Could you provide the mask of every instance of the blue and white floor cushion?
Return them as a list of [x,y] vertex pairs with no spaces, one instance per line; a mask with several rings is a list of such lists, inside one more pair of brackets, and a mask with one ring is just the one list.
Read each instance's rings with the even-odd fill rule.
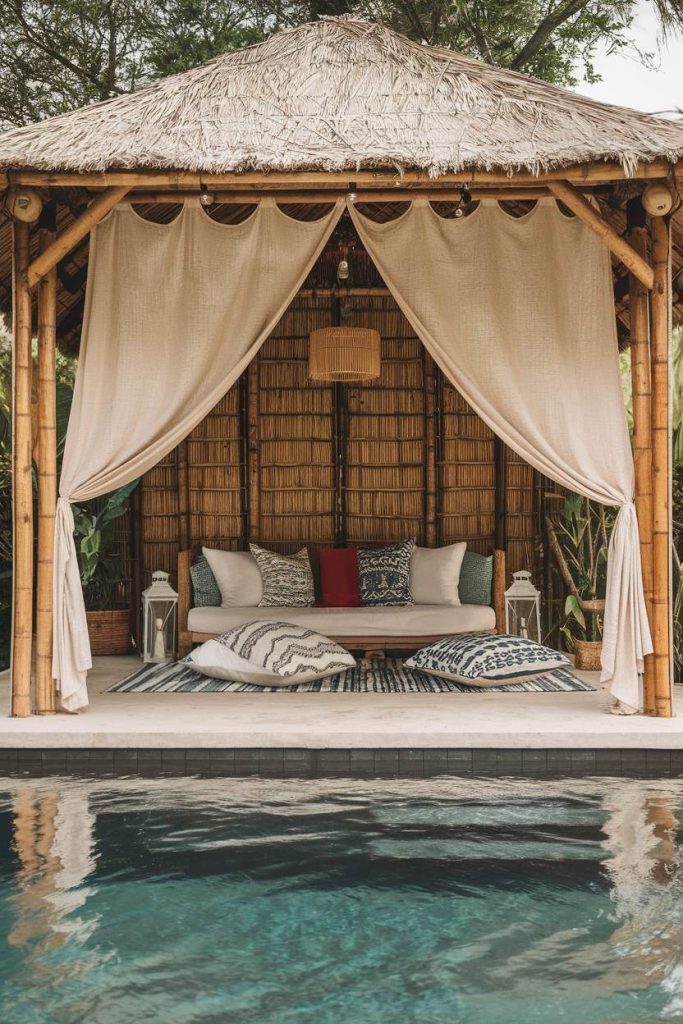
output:
[[356,661],[351,654],[332,640],[304,627],[277,621],[253,621],[238,626],[203,644],[191,652],[185,660],[188,666],[210,677],[271,687],[296,685],[331,676],[354,666]]
[[517,636],[507,635],[477,635],[469,634],[441,640],[419,651],[405,662],[405,666],[471,686],[484,686],[512,684],[567,666],[569,662],[566,656],[545,646]]

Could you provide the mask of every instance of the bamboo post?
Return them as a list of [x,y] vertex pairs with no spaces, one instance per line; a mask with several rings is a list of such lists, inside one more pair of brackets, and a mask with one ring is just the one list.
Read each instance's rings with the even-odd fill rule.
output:
[[[654,568],[653,563],[653,500],[651,379],[649,333],[649,302],[647,288],[631,273],[629,280],[630,338],[633,428],[633,451],[635,475],[635,502],[639,525],[640,547],[645,600],[649,622],[653,623]],[[629,201],[627,209],[631,245],[644,259],[648,256],[648,246],[645,216],[640,197]],[[644,708],[647,715],[656,714],[654,657],[646,656],[644,670]]]
[[191,543],[189,473],[188,466],[188,450],[187,439],[183,439],[176,449],[177,496],[178,510],[178,534],[179,550],[183,551],[189,548]]
[[494,463],[495,485],[495,549],[506,551],[507,547],[507,451],[504,442],[496,435],[494,439]]
[[259,498],[260,494],[259,479],[259,395],[258,390],[259,360],[258,353],[249,365],[248,370],[247,401],[248,475],[248,519],[249,531],[248,542],[260,541],[260,507]]
[[654,283],[651,298],[652,441],[653,453],[653,626],[655,714],[660,717],[672,717],[672,667],[671,644],[672,632],[671,611],[671,409],[670,394],[671,326],[670,231],[667,219],[654,216],[651,220],[652,252]]
[[[37,593],[36,602],[36,662],[35,705],[37,714],[54,714],[56,710],[56,690],[52,674],[53,572],[55,513],[57,498],[56,382],[56,321],[57,273],[54,267],[40,282],[38,294],[38,359],[37,366],[38,388],[38,434],[37,457],[38,505]],[[41,251],[45,251],[55,237],[51,226],[40,230],[39,238]],[[54,206],[51,211],[54,219]]]
[[13,553],[14,558],[11,661],[11,715],[24,718],[31,714],[31,680],[33,593],[33,513],[31,400],[32,382],[32,320],[31,297],[27,279],[29,260],[29,224],[15,221],[13,225],[14,249],[13,282],[13,348],[12,415]]
[[434,360],[425,347],[423,361],[424,390],[425,400],[425,542],[427,547],[437,547],[437,473],[436,432],[436,377]]

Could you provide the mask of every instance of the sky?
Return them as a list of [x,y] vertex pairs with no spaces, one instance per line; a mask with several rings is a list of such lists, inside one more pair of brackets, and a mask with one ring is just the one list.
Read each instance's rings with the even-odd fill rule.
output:
[[581,83],[576,90],[600,101],[630,107],[652,113],[667,112],[667,116],[675,116],[675,111],[683,109],[683,36],[679,36],[660,46],[661,41],[658,37],[658,20],[648,0],[640,0],[633,33],[639,50],[654,54],[654,69],[647,68],[635,50],[618,52],[610,55],[604,51],[598,55],[595,63],[596,69],[602,77],[602,81],[592,85]]

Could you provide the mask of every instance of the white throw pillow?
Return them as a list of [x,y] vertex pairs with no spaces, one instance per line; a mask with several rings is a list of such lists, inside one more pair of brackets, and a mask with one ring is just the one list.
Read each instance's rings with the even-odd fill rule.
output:
[[261,575],[257,563],[250,551],[225,551],[203,547],[203,553],[217,582],[221,595],[221,607],[255,607],[259,605],[263,592]]
[[460,542],[439,548],[414,547],[410,565],[410,590],[414,605],[433,605],[456,606],[460,605],[458,586],[462,564],[466,549],[466,542]]
[[238,626],[194,649],[186,660],[187,664],[206,676],[272,687],[297,685],[334,675],[353,667],[356,661],[351,654],[332,640],[304,627],[277,621],[253,621]]
[[406,667],[416,669],[432,675],[449,679],[474,687],[487,687],[513,684],[566,666],[570,663],[563,654],[537,643],[517,636],[505,635],[464,634],[439,641],[419,651],[405,662]]

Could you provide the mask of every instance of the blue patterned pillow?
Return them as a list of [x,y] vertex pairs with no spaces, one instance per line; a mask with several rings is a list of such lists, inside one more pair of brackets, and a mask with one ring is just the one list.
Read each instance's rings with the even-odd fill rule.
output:
[[403,542],[380,549],[358,549],[359,580],[361,601],[364,606],[405,606],[413,604],[410,588],[410,563],[415,543],[414,538]]
[[206,558],[202,554],[190,568],[190,572],[193,595],[193,607],[219,607],[221,603],[221,593],[213,573]]
[[472,686],[488,686],[515,683],[568,665],[569,661],[564,655],[547,647],[517,636],[501,635],[466,634],[441,640],[419,651],[405,662],[405,666]]

